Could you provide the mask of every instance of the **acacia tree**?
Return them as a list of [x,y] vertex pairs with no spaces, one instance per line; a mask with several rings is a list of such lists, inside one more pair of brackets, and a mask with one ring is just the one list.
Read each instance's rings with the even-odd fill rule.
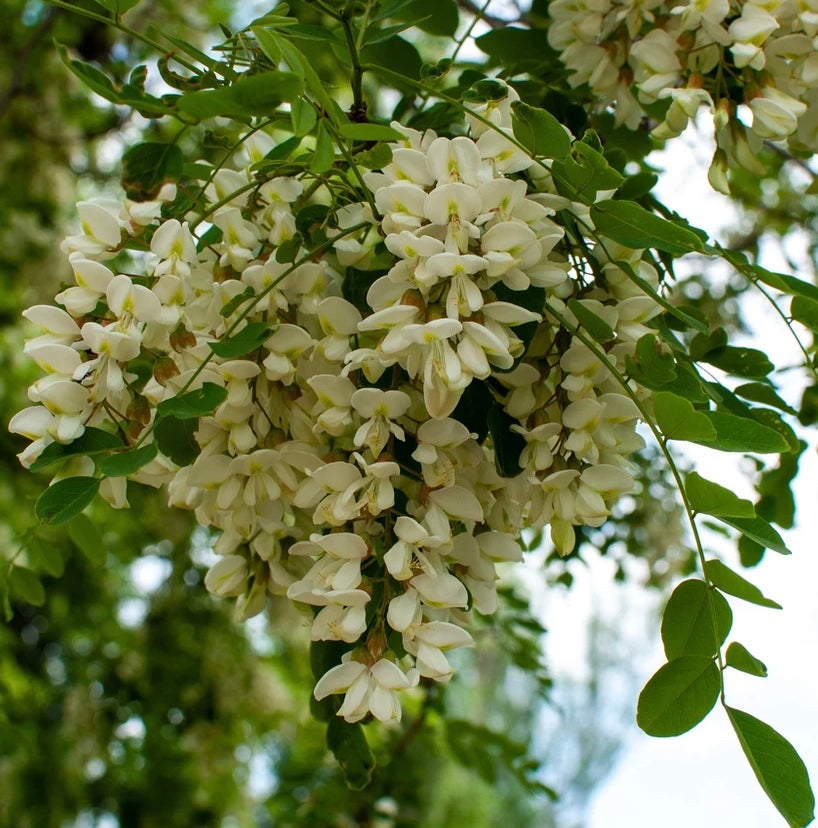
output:
[[[155,136],[129,146],[122,156],[122,199],[80,201],[81,231],[62,244],[76,279],[47,304],[23,312],[41,332],[24,349],[46,374],[28,389],[32,405],[13,417],[10,430],[31,440],[20,456],[24,467],[53,476],[34,508],[41,525],[87,526],[82,513],[99,495],[114,508],[127,507],[140,487],[167,488],[168,501],[213,531],[218,560],[204,579],[211,593],[236,600],[239,618],[248,619],[282,596],[311,613],[312,709],[351,789],[378,788],[368,737],[398,726],[405,705],[417,714],[404,733],[412,733],[453,671],[447,652],[474,644],[473,625],[498,610],[497,567],[548,541],[566,559],[605,524],[635,525],[622,496],[647,491],[657,463],[682,505],[697,574],[678,585],[667,602],[661,630],[667,660],[639,695],[637,722],[651,736],[674,736],[693,728],[720,701],[762,786],[790,826],[809,824],[814,804],[805,767],[792,746],[767,724],[727,704],[728,667],[763,677],[767,668],[730,633],[730,597],[776,608],[761,590],[708,551],[699,536],[702,522],[714,519],[736,534],[743,565],[752,567],[768,550],[789,552],[774,526],[792,519],[771,506],[771,488],[789,487],[805,445],[791,421],[797,411],[777,394],[774,366],[762,351],[730,344],[726,330],[687,300],[673,265],[683,256],[723,261],[771,303],[803,353],[805,373],[815,366],[803,333],[818,330],[818,287],[788,274],[771,272],[691,226],[655,197],[647,153],[680,134],[701,109],[713,113],[717,146],[708,178],[722,192],[777,169],[782,155],[807,160],[818,140],[814,101],[818,9],[808,2],[537,2],[511,26],[452,2],[317,2],[275,7],[204,51],[172,33],[130,26],[134,0],[100,0],[94,9],[52,0],[54,6],[94,19],[154,49],[156,60],[116,73],[60,50],[67,68],[103,99],[155,123]],[[684,441],[759,457],[756,504],[680,465],[675,445]],[[53,570],[38,527],[26,534],[5,575],[4,600],[40,597],[39,574]],[[492,30],[473,40],[484,59],[462,58],[480,19]]]

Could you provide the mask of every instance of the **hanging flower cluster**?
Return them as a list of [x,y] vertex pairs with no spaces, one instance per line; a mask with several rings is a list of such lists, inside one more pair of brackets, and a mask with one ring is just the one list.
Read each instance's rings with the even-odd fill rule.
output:
[[[669,101],[663,120],[652,133],[661,139],[678,136],[703,104],[716,113],[716,141],[722,153],[710,178],[720,180],[727,166],[737,165],[761,172],[755,156],[763,139],[780,140],[791,138],[810,149],[818,149],[818,4],[813,0],[750,0],[741,3],[724,0],[689,0],[682,2],[615,0],[555,0],[547,8],[552,21],[547,37],[571,72],[569,82],[574,87],[587,83],[603,105],[613,105],[617,121],[635,129],[648,106]],[[746,103],[753,116],[748,130],[735,117],[736,104]]]
[[[448,138],[393,125],[405,138],[391,145],[391,160],[378,171],[363,172],[369,200],[315,211],[317,187],[308,192],[301,177],[255,179],[251,166],[215,172],[204,194],[210,226],[161,216],[172,191],[149,203],[81,202],[82,233],[64,242],[77,282],[56,296],[61,307],[35,306],[24,314],[43,331],[25,350],[47,374],[29,389],[33,406],[15,415],[10,428],[33,441],[20,457],[28,466],[52,444],[72,444],[91,426],[123,436],[126,445],[146,453],[141,467],[105,479],[100,491],[113,506],[127,506],[127,480],[168,488],[170,501],[220,533],[214,547],[220,557],[204,582],[215,595],[236,597],[242,618],[261,612],[269,592],[313,608],[312,639],[348,643],[348,652],[316,683],[316,699],[344,694],[337,713],[348,721],[400,718],[399,694],[423,678],[446,682],[454,672],[446,652],[473,642],[465,627],[470,609],[487,615],[496,611],[496,563],[520,560],[522,529],[550,527],[553,542],[563,555],[575,547],[575,526],[601,526],[619,496],[633,488],[628,457],[643,446],[637,431],[639,389],[623,390],[626,359],[660,307],[620,267],[625,260],[649,286],[659,284],[655,270],[636,252],[606,241],[569,242],[559,215],[592,229],[589,207],[550,192],[547,174],[525,177],[533,162],[510,138],[512,89],[503,99],[473,106],[471,137]],[[196,424],[193,457],[184,456],[172,431],[160,440],[171,417]],[[613,332],[603,350],[581,335],[577,314],[593,316]],[[324,242],[306,241],[298,224],[310,209],[321,221]],[[246,143],[252,165],[270,149],[272,139],[258,131]],[[60,475],[99,475],[93,458],[73,458]],[[145,250],[127,274],[111,260],[125,248]],[[183,411],[192,394],[199,402],[218,390],[207,413]]]

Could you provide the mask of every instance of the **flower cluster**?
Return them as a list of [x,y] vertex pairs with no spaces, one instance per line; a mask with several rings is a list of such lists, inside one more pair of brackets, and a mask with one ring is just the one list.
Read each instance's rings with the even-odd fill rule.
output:
[[[548,39],[571,72],[569,82],[576,87],[586,83],[604,106],[613,106],[617,122],[635,128],[651,104],[668,102],[664,118],[652,133],[661,139],[678,136],[703,104],[716,113],[716,137],[720,152],[711,178],[718,185],[728,162],[754,170],[759,163],[753,158],[763,140],[793,139],[810,149],[818,149],[818,55],[818,4],[813,0],[750,0],[741,3],[728,0],[703,0],[634,2],[630,0],[557,0],[549,4],[550,25]],[[736,105],[747,104],[752,116],[749,130],[736,118]]]
[[[520,560],[522,529],[548,527],[561,554],[573,550],[576,526],[601,526],[619,496],[633,486],[627,457],[643,445],[636,429],[643,390],[621,384],[627,357],[659,307],[636,283],[657,285],[657,273],[640,255],[606,240],[571,242],[559,215],[572,216],[572,226],[592,227],[589,208],[548,191],[548,176],[525,177],[533,162],[510,138],[510,89],[503,100],[473,106],[471,137],[443,137],[393,125],[402,135],[381,170],[364,172],[368,200],[321,206],[322,187],[305,188],[305,177],[257,178],[250,165],[271,149],[271,138],[258,131],[247,142],[249,161],[240,170],[215,170],[204,192],[205,214],[163,218],[162,207],[175,193],[163,191],[156,203],[81,202],[82,233],[64,242],[77,282],[56,297],[62,307],[34,306],[25,315],[44,332],[25,347],[47,375],[29,389],[33,406],[15,415],[10,428],[33,441],[20,457],[29,466],[51,443],[70,444],[91,425],[123,436],[123,446],[159,447],[140,468],[105,480],[101,493],[115,506],[127,505],[127,480],[168,488],[171,505],[194,510],[200,524],[218,529],[218,562],[206,573],[205,586],[216,595],[237,597],[242,618],[259,613],[272,592],[313,608],[311,639],[348,643],[345,658],[317,681],[315,699],[344,694],[336,713],[349,721],[400,717],[400,693],[424,680],[448,681],[453,672],[447,651],[473,643],[465,628],[470,610],[489,615],[497,609],[496,563]],[[212,408],[196,416],[193,457],[157,437],[172,418],[169,402],[217,389]],[[603,349],[583,334],[576,314],[594,316],[614,333]],[[82,456],[59,474],[99,474],[92,458]],[[130,248],[149,252],[125,261]]]

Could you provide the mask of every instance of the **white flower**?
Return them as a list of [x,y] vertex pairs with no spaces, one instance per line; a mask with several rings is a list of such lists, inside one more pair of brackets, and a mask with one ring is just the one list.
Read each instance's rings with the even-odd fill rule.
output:
[[375,457],[379,455],[392,435],[403,441],[405,437],[404,430],[393,421],[405,414],[411,403],[409,396],[404,392],[396,390],[383,391],[375,388],[365,388],[355,391],[351,398],[351,404],[358,414],[365,419],[354,435],[353,442],[358,447],[366,445]]
[[247,561],[243,556],[235,555],[228,555],[223,557],[209,569],[205,576],[204,582],[207,589],[212,593],[221,597],[234,597],[240,595],[246,587],[248,575]]

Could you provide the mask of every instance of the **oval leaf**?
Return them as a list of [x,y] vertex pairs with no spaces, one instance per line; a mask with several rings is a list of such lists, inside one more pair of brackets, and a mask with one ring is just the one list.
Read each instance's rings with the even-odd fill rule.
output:
[[732,570],[719,560],[714,559],[706,561],[704,568],[706,576],[720,590],[741,599],[760,606],[777,609],[782,609],[781,605],[765,597],[759,588]]
[[262,322],[253,322],[248,324],[233,336],[226,340],[209,343],[209,347],[216,355],[226,359],[233,359],[243,356],[260,347],[270,336],[272,329],[266,324]]
[[512,124],[514,135],[517,139],[534,157],[563,158],[571,151],[571,137],[556,118],[546,110],[531,106],[521,101],[516,101],[511,104],[512,110]]
[[744,646],[737,642],[731,642],[727,649],[725,660],[726,664],[736,669],[754,676],[763,677],[767,677],[768,673],[766,665],[758,659],[753,656],[749,652]]
[[132,147],[125,152],[122,158],[122,185],[127,197],[139,201],[147,200],[155,197],[162,185],[168,182],[178,182],[182,175],[184,161],[182,151],[177,145],[160,142],[143,142]]
[[697,439],[696,442],[700,442],[722,451],[747,452],[762,454],[788,452],[790,447],[786,439],[778,432],[754,420],[719,411],[705,412],[717,435],[713,438]]
[[123,446],[121,439],[115,435],[93,427],[87,427],[80,437],[68,444],[54,443],[49,444],[32,464],[29,470],[36,472],[43,470],[69,457],[79,455],[91,456],[100,453],[122,448]]
[[195,434],[198,424],[195,419],[180,419],[176,417],[169,416],[163,418],[157,423],[154,434],[156,442],[161,452],[179,466],[185,466],[191,463],[199,454],[201,450],[195,438]]
[[[690,579],[679,584],[672,594],[664,611],[661,626],[661,634],[667,659],[671,660],[686,656],[704,656],[712,658],[727,636],[732,625],[732,613],[728,604],[722,595],[708,587],[704,580]],[[714,620],[718,632],[714,628]]]
[[659,427],[666,439],[685,440],[697,442],[716,439],[716,431],[705,413],[696,411],[691,403],[682,397],[667,391],[659,391],[654,396],[654,413]]
[[635,248],[652,248],[676,255],[692,252],[700,252],[704,250],[704,244],[698,235],[686,228],[658,216],[642,207],[638,203],[624,200],[604,200],[591,206],[591,218],[598,232],[628,247]]
[[157,416],[161,417],[172,416],[180,420],[194,419],[211,414],[227,397],[227,390],[214,383],[204,382],[201,388],[176,397],[165,400],[157,405]]
[[719,516],[719,520],[736,529],[748,538],[764,547],[786,555],[791,554],[780,535],[767,521],[760,517],[750,518],[731,518]]
[[648,682],[640,694],[637,709],[637,723],[642,730],[651,736],[664,737],[677,736],[689,730],[701,721],[713,707],[718,698],[720,690],[720,679],[718,667],[712,659],[698,656],[686,656],[672,661],[660,668]]
[[614,331],[608,323],[590,310],[578,300],[572,299],[568,301],[568,306],[571,311],[576,317],[581,327],[585,329],[596,342],[603,343],[608,342],[614,338]]
[[98,470],[104,475],[110,477],[117,477],[130,475],[149,463],[155,458],[158,452],[158,448],[155,442],[139,448],[109,456],[101,460],[97,465]]
[[36,573],[25,567],[13,565],[8,575],[11,593],[17,599],[33,606],[40,606],[45,603],[46,595],[43,585]]
[[697,472],[692,472],[685,478],[685,488],[691,508],[695,511],[715,516],[740,517],[755,517],[755,510],[753,504],[748,500],[739,498],[730,490],[702,477]]
[[749,714],[726,706],[726,710],[744,752],[761,786],[773,804],[792,828],[802,828],[813,820],[815,801],[806,767],[797,752],[788,741],[770,726]]
[[107,556],[107,551],[104,539],[96,525],[85,515],[80,514],[71,520],[66,526],[70,539],[83,554],[95,565],[101,565],[105,563]]
[[35,505],[35,515],[42,522],[56,525],[64,523],[81,513],[92,501],[99,488],[100,480],[93,477],[81,476],[64,479],[53,484],[40,495]]

